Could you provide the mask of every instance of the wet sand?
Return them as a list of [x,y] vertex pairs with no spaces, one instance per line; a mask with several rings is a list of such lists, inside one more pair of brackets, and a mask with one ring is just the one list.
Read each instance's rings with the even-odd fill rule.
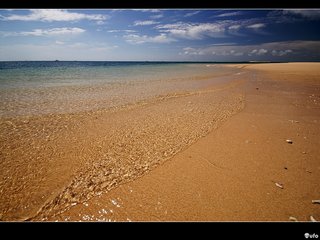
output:
[[[310,215],[316,220],[320,220],[320,206],[311,202],[320,198],[320,160],[319,156],[320,116],[320,63],[290,63],[288,64],[270,64],[246,65],[244,69],[248,72],[245,83],[236,87],[245,94],[245,108],[227,120],[218,128],[146,175],[74,207],[62,214],[48,219],[54,221],[203,221],[290,221],[290,217],[302,221],[310,221]],[[292,144],[286,142],[290,139]]]
[[226,69],[222,71],[226,77],[216,76],[217,70],[212,68],[212,74],[203,74],[188,80],[197,83],[195,88],[183,89],[184,77],[180,80],[171,80],[177,84],[182,84],[181,90],[176,90],[137,101],[115,107],[89,111],[59,114],[55,113],[31,116],[2,117],[0,123],[1,170],[0,175],[0,218],[5,221],[38,220],[46,220],[88,200],[95,196],[99,196],[120,185],[134,180],[144,175],[216,128],[225,120],[242,109],[244,105],[243,96],[237,89],[238,85],[242,84],[243,80],[232,75],[238,71]]
[[[76,114],[57,114],[44,117],[7,119],[1,120],[1,153],[2,157],[0,191],[0,219],[8,221],[15,220],[48,221],[127,221],[289,221],[290,216],[302,221],[309,221],[311,216],[320,220],[319,204],[313,204],[312,200],[319,199],[320,187],[318,181],[320,174],[319,144],[320,100],[320,64],[308,63],[291,63],[287,64],[229,65],[234,71],[225,82],[206,82],[203,88],[160,96],[126,106],[121,109],[96,111]],[[292,144],[286,142],[290,138]]]

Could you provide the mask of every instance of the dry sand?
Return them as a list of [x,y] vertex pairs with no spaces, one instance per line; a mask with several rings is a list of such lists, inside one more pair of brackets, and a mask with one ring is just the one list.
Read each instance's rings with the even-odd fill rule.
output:
[[[82,155],[102,159],[105,154],[113,156],[113,161],[106,159],[99,161],[75,161],[71,153],[64,158],[73,160],[72,164],[62,160],[52,166],[58,166],[57,172],[62,175],[62,180],[56,182],[56,194],[43,203],[36,205],[31,212],[17,211],[11,199],[2,197],[2,220],[26,219],[31,216],[30,220],[69,221],[276,221],[289,221],[290,216],[300,221],[310,221],[310,216],[320,220],[320,205],[311,202],[320,198],[320,160],[319,156],[320,116],[320,63],[288,63],[283,64],[251,64],[231,66],[242,70],[231,77],[235,80],[224,84],[208,85],[205,90],[163,97],[117,113],[111,119],[102,113],[96,113],[84,118],[77,116],[68,121],[87,120],[78,124],[86,127],[87,131],[81,135],[76,128],[72,129],[70,138],[74,137],[83,140],[73,151],[75,156],[79,145],[83,151]],[[110,126],[116,122],[115,131],[106,135]],[[97,128],[101,131],[101,136],[92,130]],[[78,164],[83,167],[75,170],[74,164]],[[129,124],[122,119],[131,119]],[[101,149],[111,148],[110,152]],[[64,164],[68,167],[63,173]],[[2,187],[7,183],[2,181]],[[119,144],[115,147],[112,142]],[[38,174],[43,176],[46,172]],[[40,189],[35,189],[43,194]]]
[[[62,214],[49,220],[90,221],[289,221],[291,216],[299,221],[310,221],[310,216],[320,220],[320,206],[311,202],[320,198],[320,150],[319,146],[320,126],[320,63],[287,63],[285,64],[272,64],[246,65],[246,83],[240,87],[245,94],[245,109],[227,120],[222,126],[146,175],[132,182],[123,185],[109,192],[77,206]],[[289,139],[294,143],[287,143]]]

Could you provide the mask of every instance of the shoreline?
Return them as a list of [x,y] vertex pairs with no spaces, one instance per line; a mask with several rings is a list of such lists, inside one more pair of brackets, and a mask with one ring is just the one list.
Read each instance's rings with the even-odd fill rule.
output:
[[[245,69],[251,72],[252,76],[243,87],[246,97],[244,110],[231,117],[218,128],[146,175],[98,197],[94,197],[89,201],[74,207],[62,214],[47,220],[51,221],[199,221],[290,221],[290,218],[308,222],[312,216],[316,220],[320,220],[320,208],[311,201],[319,198],[320,187],[318,181],[320,174],[318,137],[320,133],[319,123],[320,123],[318,94],[320,87],[318,68],[311,70],[297,63],[293,65],[285,65],[274,72],[266,65],[246,65]],[[287,144],[286,139],[292,139],[294,144]]]
[[[235,70],[224,69],[219,71],[209,69],[192,79],[187,79],[190,83],[194,82],[194,87],[187,91],[183,88],[184,78],[181,79],[182,89],[156,96],[140,102],[122,106],[112,111],[90,111],[68,114],[54,114],[27,118],[19,117],[1,120],[0,126],[2,130],[0,135],[1,149],[4,159],[1,166],[6,170],[1,173],[0,189],[3,194],[0,199],[0,216],[2,220],[44,220],[50,216],[55,215],[104,192],[115,188],[121,184],[131,181],[147,173],[215,128],[223,121],[242,108],[242,95],[236,91],[230,92],[229,89],[234,89],[242,82],[235,77],[225,83],[220,81],[229,77]],[[210,71],[212,77],[208,78]]]
[[[2,163],[4,169],[13,176],[23,176],[22,180],[6,179],[0,183],[1,192],[6,193],[1,200],[0,220],[61,221],[288,221],[289,217],[294,217],[301,221],[308,221],[308,214],[319,220],[319,208],[310,201],[318,198],[320,169],[318,163],[319,147],[317,137],[320,133],[318,125],[320,121],[318,93],[320,89],[318,63],[262,64],[225,65],[240,70],[226,76],[226,83],[220,80],[205,81],[202,87],[191,92],[174,93],[158,97],[153,101],[146,102],[111,113],[100,111],[87,113],[58,115],[57,119],[50,116],[33,120],[7,121],[0,124],[7,132],[0,140],[10,144],[3,151],[4,155],[16,160]],[[18,141],[12,140],[22,132],[26,135]],[[293,144],[285,142],[290,138]],[[30,191],[30,197],[23,194]]]

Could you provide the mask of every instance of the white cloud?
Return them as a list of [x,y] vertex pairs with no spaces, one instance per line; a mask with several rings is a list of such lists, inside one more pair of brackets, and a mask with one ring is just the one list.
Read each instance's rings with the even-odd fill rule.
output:
[[267,24],[256,21],[261,21],[261,19],[246,19],[237,21],[233,20],[226,20],[216,21],[212,23],[191,23],[181,22],[170,24],[159,25],[154,28],[157,29],[161,32],[167,33],[174,38],[197,39],[204,39],[205,37],[220,38],[226,37],[229,35],[246,36],[241,30],[247,28],[251,29],[259,34],[268,34],[262,30]]
[[114,50],[119,46],[113,45],[109,45],[105,43],[80,43],[66,44],[58,44],[54,43],[50,44],[24,44],[2,45],[0,47],[0,60],[54,60],[56,59],[63,60],[111,60],[113,55],[114,57],[118,56]]
[[195,48],[189,47],[183,48],[183,53],[186,55],[194,56],[199,55],[206,55],[225,56],[242,56],[245,54],[242,52],[240,52],[234,49],[229,46],[225,48],[218,47],[214,46],[216,47],[200,48]]
[[251,54],[255,54],[259,51],[256,49],[252,50],[249,54],[250,55]]
[[55,41],[55,44],[61,45],[66,44],[64,42],[60,41]]
[[195,48],[191,47],[183,48],[181,54],[188,56],[198,56],[200,52],[209,59],[213,56],[222,56],[235,57],[235,56],[242,57],[238,60],[245,61],[243,60],[261,59],[265,59],[270,60],[280,58],[278,59],[283,59],[283,57],[288,57],[291,59],[296,56],[295,61],[302,59],[301,56],[314,57],[320,58],[320,41],[284,41],[282,42],[274,42],[252,45],[232,45],[227,43],[223,44],[216,45],[212,45],[205,47]]
[[259,29],[264,27],[267,26],[263,23],[255,23],[257,24],[248,25],[247,28],[255,29]]
[[225,28],[225,24],[221,23],[197,23],[199,24],[192,23],[188,23],[178,22],[180,23],[171,24],[159,25],[155,28],[158,29],[162,32],[165,32],[169,34],[173,37],[179,38],[194,39],[202,39],[206,36],[215,37],[224,37]]
[[176,40],[169,37],[165,34],[161,34],[156,36],[139,35],[135,34],[127,34],[129,35],[124,35],[124,39],[129,43],[134,44],[153,43],[169,43],[175,41],[177,41]]
[[73,35],[75,34],[79,34],[85,32],[85,30],[81,28],[68,28],[65,27],[61,28],[43,29],[35,29],[31,31],[15,32],[1,32],[2,35],[6,37],[11,36],[53,36],[69,34]]
[[131,9],[134,11],[149,12],[155,13],[159,13],[161,11],[157,9]]
[[233,16],[237,16],[242,14],[242,12],[238,11],[234,12],[232,12],[220,14],[215,16],[216,17],[226,17]]
[[260,56],[265,54],[269,51],[267,50],[262,48],[260,49],[255,49],[248,53],[249,56],[256,55]]
[[165,15],[161,14],[158,14],[150,16],[151,19],[158,19],[163,17]]
[[99,25],[104,25],[105,23],[105,21],[102,21],[100,20],[96,22],[98,26]]
[[271,54],[274,56],[284,56],[288,54],[294,52],[290,49],[286,49],[288,50],[282,50],[276,51],[278,50],[272,50]]
[[160,23],[152,20],[138,21],[140,20],[134,22],[134,26],[144,26],[157,24]]
[[243,56],[245,54],[242,52],[238,52],[234,53],[234,56]]
[[125,30],[127,29],[123,30],[115,29],[113,30],[109,30],[106,32],[113,33],[123,32],[128,33],[134,33],[138,31],[133,30]]
[[199,11],[193,11],[195,12],[188,13],[183,16],[186,17],[190,17],[195,15],[201,12]]
[[228,42],[226,43],[220,43],[210,44],[210,46],[227,46],[236,45],[236,43]]
[[3,20],[10,21],[41,21],[45,22],[60,21],[73,21],[86,20],[101,21],[105,20],[110,16],[98,14],[85,14],[81,13],[71,12],[67,10],[55,9],[33,9],[35,10],[30,10],[30,14],[26,15],[20,15],[14,14],[7,16],[1,16],[2,21]]
[[198,50],[194,48],[188,47],[184,48],[183,49],[185,55],[198,55]]
[[312,19],[320,19],[320,10],[314,9],[290,9],[288,10],[284,10],[283,12],[284,14],[293,15],[297,15],[305,18]]
[[231,25],[231,27],[230,25],[228,29],[231,30],[237,30],[241,28],[241,25]]

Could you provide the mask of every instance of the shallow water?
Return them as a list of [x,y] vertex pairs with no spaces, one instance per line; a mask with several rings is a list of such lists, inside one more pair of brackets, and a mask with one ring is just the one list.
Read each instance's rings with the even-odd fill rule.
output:
[[48,216],[57,214],[77,204],[145,174],[217,127],[228,118],[243,108],[243,96],[236,87],[241,83],[244,74],[234,75],[240,70],[221,66],[207,66],[203,64],[158,64],[111,66],[77,66],[64,66],[56,65],[48,67],[44,62],[37,67],[29,66],[0,68],[0,111],[0,219],[7,220],[45,220]]
[[160,63],[154,64],[105,62],[10,62],[0,62],[0,116],[4,117],[22,115],[37,115],[55,113],[69,113],[89,110],[102,109],[113,107],[144,99],[169,92],[190,90],[202,84],[204,79],[197,81],[193,81],[200,76],[208,79],[209,77],[221,74],[218,67],[215,73],[212,70],[212,65],[209,69],[205,64],[180,64],[174,63],[168,64]]

